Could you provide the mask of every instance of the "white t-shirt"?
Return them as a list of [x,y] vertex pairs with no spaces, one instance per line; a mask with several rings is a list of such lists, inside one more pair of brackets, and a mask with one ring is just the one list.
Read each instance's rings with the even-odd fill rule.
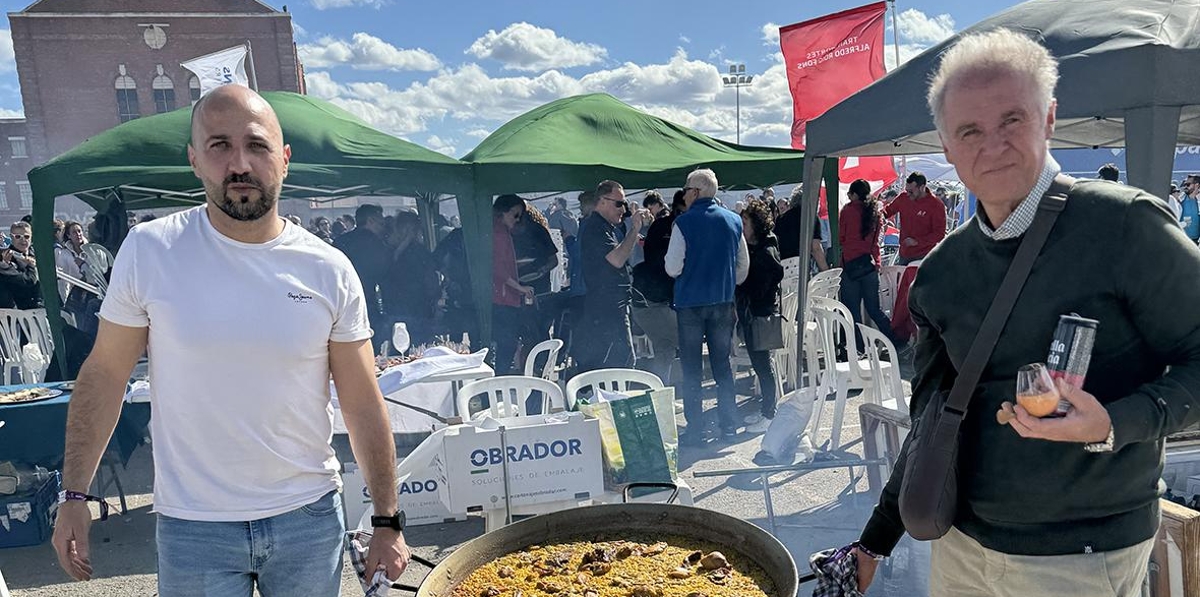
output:
[[168,516],[195,521],[248,521],[277,515],[310,503],[340,485],[335,454],[331,447],[332,419],[328,342],[355,342],[371,337],[361,285],[349,260],[341,252],[289,222],[280,236],[263,244],[245,244],[223,236],[212,226],[204,205],[132,228],[119,253],[99,316],[118,325],[149,328],[149,358],[155,474],[154,510]]

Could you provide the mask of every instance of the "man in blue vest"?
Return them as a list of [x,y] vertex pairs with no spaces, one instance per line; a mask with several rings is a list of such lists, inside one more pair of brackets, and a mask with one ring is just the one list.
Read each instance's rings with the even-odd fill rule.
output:
[[1191,174],[1184,181],[1184,194],[1181,200],[1181,206],[1180,223],[1188,237],[1194,242],[1200,241],[1200,174]]
[[702,343],[707,342],[711,370],[718,387],[718,413],[722,436],[728,438],[737,434],[736,396],[730,358],[735,321],[734,294],[735,286],[745,280],[749,270],[748,250],[742,233],[742,219],[735,213],[718,205],[715,200],[718,184],[715,173],[707,168],[690,173],[683,191],[687,210],[675,220],[664,267],[675,280],[674,306],[677,313],[680,356],[684,379],[682,390],[687,428],[680,440],[683,445],[698,445],[703,442],[704,416],[701,393],[702,367]]

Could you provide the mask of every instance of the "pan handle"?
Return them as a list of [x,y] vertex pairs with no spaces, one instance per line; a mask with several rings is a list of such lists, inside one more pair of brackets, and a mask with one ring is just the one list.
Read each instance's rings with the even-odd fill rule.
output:
[[641,488],[650,488],[669,489],[673,491],[666,501],[669,504],[675,501],[679,491],[678,487],[675,483],[667,482],[634,482],[626,485],[623,490],[623,503],[629,503],[630,499],[630,493],[632,489]]
[[[415,554],[410,554],[410,561],[415,562],[429,568],[431,573],[437,564],[436,564],[414,553]],[[419,590],[420,585],[416,586],[408,585],[400,583],[392,583],[390,588],[413,592],[415,595]],[[422,579],[422,584],[424,584],[424,579]]]

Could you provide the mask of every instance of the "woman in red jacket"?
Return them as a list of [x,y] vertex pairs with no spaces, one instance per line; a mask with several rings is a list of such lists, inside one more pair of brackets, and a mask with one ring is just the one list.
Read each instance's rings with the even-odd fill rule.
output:
[[[843,270],[841,278],[840,293],[841,302],[849,308],[856,324],[862,323],[863,305],[875,325],[890,339],[894,337],[889,320],[880,308],[879,297],[880,234],[883,226],[883,219],[876,199],[870,196],[870,187],[866,180],[858,179],[851,183],[848,193],[849,203],[843,208],[839,222],[839,235],[842,251]],[[855,327],[856,344],[859,351],[863,350],[862,336]]]

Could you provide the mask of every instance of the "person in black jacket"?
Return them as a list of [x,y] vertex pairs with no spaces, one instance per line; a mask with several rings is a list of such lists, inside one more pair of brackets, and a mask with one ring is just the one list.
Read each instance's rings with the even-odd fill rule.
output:
[[677,319],[672,307],[674,292],[674,279],[665,272],[665,259],[675,218],[686,209],[682,190],[676,192],[669,212],[661,212],[650,226],[644,238],[643,252],[644,258],[633,270],[633,319],[649,338],[653,349],[653,357],[646,368],[670,385],[670,372],[677,355],[678,341]]
[[391,251],[392,258],[384,275],[380,278],[379,287],[387,325],[384,330],[385,340],[392,338],[392,323],[404,322],[410,338],[410,347],[432,342],[434,338],[434,326],[442,291],[432,254],[425,246],[420,218],[416,212],[408,210],[399,210],[387,230],[387,247],[381,247],[381,251]]
[[[738,317],[744,340],[750,345],[750,322],[752,318],[769,316],[780,313],[779,294],[784,272],[778,253],[778,241],[772,232],[773,222],[767,203],[756,199],[745,205],[741,215],[749,257],[749,272],[745,280],[736,287],[735,298]],[[776,376],[769,350],[747,350],[757,378],[762,401],[761,413],[745,417],[747,433],[761,433],[767,430],[775,414],[777,397]]]
[[0,308],[33,309],[42,307],[42,300],[38,284],[38,276],[31,241],[31,225],[21,220],[11,225],[10,231],[12,238],[11,246],[0,252]]

